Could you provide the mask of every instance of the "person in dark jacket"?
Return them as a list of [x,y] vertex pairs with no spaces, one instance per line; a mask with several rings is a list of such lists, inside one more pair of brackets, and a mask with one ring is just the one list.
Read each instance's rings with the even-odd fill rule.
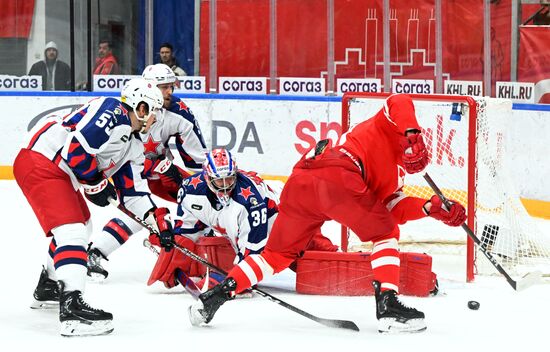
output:
[[71,82],[71,73],[69,65],[58,59],[58,52],[56,42],[51,41],[46,44],[44,55],[44,60],[39,61],[32,65],[28,75],[38,75],[42,76],[42,82],[43,90],[70,90]]

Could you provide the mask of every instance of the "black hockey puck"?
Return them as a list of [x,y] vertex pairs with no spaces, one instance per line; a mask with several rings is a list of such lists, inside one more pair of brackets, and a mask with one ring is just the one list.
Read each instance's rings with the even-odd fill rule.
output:
[[475,301],[468,301],[468,308],[472,310],[478,310],[480,306],[479,302]]

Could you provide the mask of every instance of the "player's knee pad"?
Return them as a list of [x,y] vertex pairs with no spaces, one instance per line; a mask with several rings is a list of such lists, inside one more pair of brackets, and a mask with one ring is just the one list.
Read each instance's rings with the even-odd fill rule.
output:
[[58,248],[69,245],[76,246],[81,246],[86,248],[90,234],[89,229],[85,224],[81,223],[74,223],[72,224],[64,224],[51,230],[53,234]]

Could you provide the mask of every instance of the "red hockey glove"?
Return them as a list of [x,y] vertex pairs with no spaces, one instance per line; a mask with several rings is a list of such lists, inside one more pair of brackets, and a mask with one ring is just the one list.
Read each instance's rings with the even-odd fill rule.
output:
[[159,230],[159,238],[160,246],[169,251],[173,248],[174,235],[172,221],[168,208],[158,208],[154,210],[154,217]]
[[428,165],[428,152],[424,143],[422,135],[419,133],[413,133],[415,134],[410,134],[406,137],[404,137],[401,144],[404,150],[403,159],[404,166],[407,173],[412,174],[420,172]]
[[429,216],[441,221],[450,226],[454,227],[462,225],[466,219],[466,212],[464,207],[459,203],[455,201],[451,200],[451,206],[449,211],[442,208],[442,201],[437,195],[433,195],[430,200],[431,208],[428,214]]
[[[147,284],[150,285],[157,281],[162,281],[167,288],[171,288],[177,285],[176,274],[176,270],[180,270],[189,275],[192,260],[184,254],[178,250],[167,251],[162,249],[148,281]],[[177,235],[175,237],[175,241],[179,246],[187,248],[191,251],[195,251],[195,245],[193,241],[183,236]]]
[[116,191],[113,185],[109,180],[105,178],[100,179],[86,184],[82,184],[86,198],[91,202],[100,207],[104,207],[110,204],[108,200],[110,198],[117,199]]

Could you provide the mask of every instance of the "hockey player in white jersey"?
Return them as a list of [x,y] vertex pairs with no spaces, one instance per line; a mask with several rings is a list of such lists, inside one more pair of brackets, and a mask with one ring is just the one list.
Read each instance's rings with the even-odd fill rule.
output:
[[[178,195],[178,209],[175,224],[175,242],[194,252],[194,244],[200,236],[207,235],[212,230],[227,238],[235,250],[235,264],[250,254],[260,254],[266,243],[272,226],[278,214],[278,195],[254,172],[248,172],[238,169],[235,159],[227,149],[213,149],[207,156],[203,166],[203,172],[187,178],[183,183]],[[177,285],[176,275],[179,271],[188,274],[192,261],[179,251],[168,251],[162,250],[148,282],[162,281],[167,288]],[[308,249],[317,250],[334,251],[338,248],[319,232],[311,242]],[[197,285],[202,287],[202,282]]]
[[96,98],[64,118],[50,118],[40,123],[31,131],[28,143],[19,152],[14,162],[14,177],[32,208],[46,236],[52,237],[46,266],[42,271],[34,295],[35,301],[32,307],[41,308],[49,304],[59,303],[59,315],[62,336],[95,335],[110,333],[113,329],[111,313],[90,307],[82,297],[86,280],[87,245],[91,231],[90,212],[80,190],[81,188],[89,201],[101,207],[109,205],[109,198],[116,199],[160,231],[160,244],[169,248],[173,243],[173,231],[168,209],[155,207],[145,180],[141,176],[144,161],[143,146],[139,131],[145,132],[155,118],[154,113],[162,107],[162,94],[154,85],[140,78],[129,81],[122,90],[120,100],[115,98]]
[[[173,136],[178,152],[186,168],[192,172],[200,171],[207,152],[206,146],[198,123],[191,111],[184,102],[173,94],[174,85],[179,83],[173,71],[165,64],[148,65],[143,72],[143,78],[157,86],[163,94],[163,109],[157,113],[155,122],[143,137],[145,160],[143,176],[147,178],[148,185],[152,193],[166,200],[176,202],[177,193],[184,178],[191,175],[173,163],[174,158],[168,144]],[[131,235],[141,230],[141,226],[126,216],[121,215],[116,218],[111,219],[104,227],[102,232],[94,236],[88,250],[88,274],[96,281],[102,281],[109,275],[102,265],[101,261],[108,258],[112,253],[126,242]]]

